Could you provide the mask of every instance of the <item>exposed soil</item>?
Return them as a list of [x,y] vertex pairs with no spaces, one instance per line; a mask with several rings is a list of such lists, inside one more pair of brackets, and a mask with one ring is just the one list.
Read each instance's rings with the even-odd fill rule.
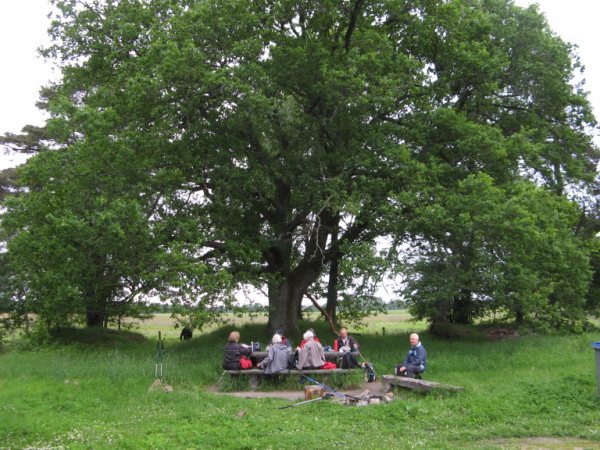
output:
[[509,328],[494,328],[487,331],[488,337],[489,339],[494,341],[512,339],[518,337],[519,335],[517,331]]
[[[289,391],[246,391],[220,392],[217,385],[211,385],[206,390],[210,392],[221,395],[227,395],[245,398],[275,398],[291,400],[304,399],[304,392],[299,390]],[[359,388],[352,390],[335,390],[338,392],[353,396],[358,396],[366,390],[368,390],[373,394],[383,394],[384,386],[378,382],[369,383],[365,382]]]

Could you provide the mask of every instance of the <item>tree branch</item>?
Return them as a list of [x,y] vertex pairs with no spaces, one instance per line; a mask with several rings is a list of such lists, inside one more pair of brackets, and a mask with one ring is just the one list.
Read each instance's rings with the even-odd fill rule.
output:
[[320,312],[322,315],[326,320],[329,325],[330,329],[334,335],[339,336],[339,332],[337,331],[334,323],[333,322],[332,318],[323,307],[321,307],[313,296],[309,293],[305,293],[306,296]]
[[350,43],[352,35],[356,27],[356,22],[364,1],[362,0],[356,0],[352,11],[350,17],[350,21],[345,35],[344,42],[344,47],[346,52],[348,52],[350,47]]

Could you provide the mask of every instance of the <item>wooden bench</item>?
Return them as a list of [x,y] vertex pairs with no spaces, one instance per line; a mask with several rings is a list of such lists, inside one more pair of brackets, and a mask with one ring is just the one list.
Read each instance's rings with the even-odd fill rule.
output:
[[[299,370],[295,369],[289,370],[284,370],[273,375],[279,376],[298,375],[312,375],[317,374],[324,375],[324,382],[330,374],[345,374],[353,372],[360,369],[343,369],[337,368],[335,369],[313,369]],[[251,390],[256,390],[258,386],[258,382],[259,378],[270,374],[265,374],[264,370],[253,368],[254,369],[238,370],[225,370],[224,373],[233,376],[247,376],[250,382],[250,386]]]
[[464,387],[450,385],[419,379],[389,375],[382,375],[382,383],[387,385],[387,391],[391,391],[394,385],[413,390],[425,392],[436,389],[452,391],[463,391]]

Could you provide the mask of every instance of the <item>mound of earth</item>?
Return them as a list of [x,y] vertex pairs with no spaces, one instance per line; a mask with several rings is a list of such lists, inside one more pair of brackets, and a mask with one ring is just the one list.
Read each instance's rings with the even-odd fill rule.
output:
[[510,339],[518,337],[519,334],[516,330],[508,328],[494,328],[487,331],[488,338],[493,341],[500,340]]

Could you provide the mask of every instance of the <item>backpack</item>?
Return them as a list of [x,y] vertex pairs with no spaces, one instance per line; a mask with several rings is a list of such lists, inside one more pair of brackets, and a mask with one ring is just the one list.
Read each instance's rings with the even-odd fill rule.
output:
[[376,379],[376,374],[373,367],[372,363],[368,362],[363,363],[363,367],[365,371],[365,380],[368,382],[374,382]]
[[299,352],[297,350],[290,353],[288,361],[288,368],[289,370],[293,370],[297,368],[297,365],[299,356]]
[[251,369],[252,367],[252,361],[246,356],[242,355],[241,357],[240,355],[240,366],[242,370],[247,369]]

